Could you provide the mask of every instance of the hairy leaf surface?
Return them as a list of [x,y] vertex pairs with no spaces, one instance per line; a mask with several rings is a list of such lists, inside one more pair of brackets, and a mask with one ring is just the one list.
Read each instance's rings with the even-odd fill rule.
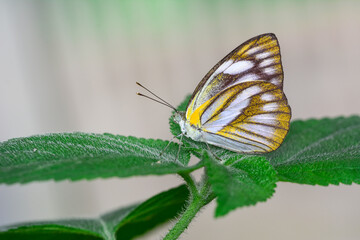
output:
[[327,118],[318,120],[294,121],[292,122],[289,133],[281,147],[274,152],[266,155],[266,156],[277,171],[281,180],[284,181],[314,185],[315,184],[324,185],[344,183],[345,184],[360,183],[360,119],[357,115],[350,117],[340,117],[331,119]]
[[205,161],[206,171],[213,190],[217,197],[217,206],[215,214],[217,216],[222,216],[236,208],[244,206],[255,205],[257,202],[264,201],[271,197],[275,190],[277,178],[275,170],[265,158],[260,156],[253,156],[249,157],[241,157],[230,159],[223,163],[216,159],[208,156]]
[[166,151],[160,156],[160,154],[169,142],[167,141],[119,136],[108,134],[66,133],[59,133],[57,134],[40,135],[30,137],[13,139],[0,143],[0,183],[23,183],[31,181],[47,180],[51,179],[58,180],[68,179],[72,180],[114,177],[126,177],[138,175],[161,174],[177,173],[177,172],[188,169],[187,165],[191,155],[183,148],[177,159],[178,144],[172,143]]

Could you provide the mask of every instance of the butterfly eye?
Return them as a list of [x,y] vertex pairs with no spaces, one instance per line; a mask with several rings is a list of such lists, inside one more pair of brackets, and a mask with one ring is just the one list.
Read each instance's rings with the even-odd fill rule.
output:
[[173,120],[177,123],[180,123],[183,118],[180,112],[175,112],[173,116],[172,115]]

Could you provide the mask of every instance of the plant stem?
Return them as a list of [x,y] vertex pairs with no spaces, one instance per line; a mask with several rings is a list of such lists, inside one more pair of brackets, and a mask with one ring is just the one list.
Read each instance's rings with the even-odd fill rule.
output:
[[202,207],[209,203],[213,198],[210,201],[209,197],[211,192],[209,183],[206,180],[199,191],[192,177],[188,173],[184,173],[180,174],[186,182],[189,188],[191,195],[190,194],[189,204],[178,221],[163,239],[164,240],[174,240],[178,238],[184,231]]
[[189,187],[190,195],[193,197],[198,196],[199,194],[196,184],[194,181],[194,180],[190,174],[191,173],[184,172],[183,173],[179,173],[179,174],[184,180],[187,184],[188,189]]
[[173,240],[178,239],[178,238],[188,226],[197,213],[203,205],[201,201],[198,200],[200,199],[193,199],[195,200],[191,201],[187,208],[181,217],[171,230],[168,233],[164,238],[164,240]]

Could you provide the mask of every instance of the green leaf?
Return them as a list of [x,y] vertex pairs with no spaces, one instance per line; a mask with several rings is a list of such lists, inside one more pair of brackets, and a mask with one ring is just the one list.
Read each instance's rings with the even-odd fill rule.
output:
[[0,228],[0,240],[30,240],[34,239],[39,240],[49,240],[47,239],[56,240],[68,239],[73,240],[100,240],[105,238],[100,235],[88,230],[83,229],[94,227],[93,231],[101,229],[98,222],[90,220],[64,220],[62,221],[45,222],[31,223],[27,223],[11,226]]
[[360,119],[357,115],[350,117],[340,117],[331,119],[327,118],[319,120],[295,121],[291,123],[289,134],[280,148],[266,156],[277,171],[281,180],[290,182],[315,185],[314,184],[324,185],[344,183],[345,184],[360,183]]
[[159,194],[140,204],[131,206],[117,210],[102,216],[97,219],[81,219],[65,220],[42,222],[26,223],[10,226],[0,228],[0,239],[9,239],[13,240],[20,239],[70,239],[105,239],[109,240],[114,239],[131,239],[136,236],[140,235],[160,224],[178,215],[186,203],[189,193],[185,185],[183,185]]
[[177,160],[177,156],[179,145],[172,143],[164,153],[160,156],[160,154],[169,142],[167,141],[119,136],[108,134],[64,133],[57,134],[41,135],[24,138],[13,139],[0,143],[0,183],[23,183],[31,181],[46,180],[50,179],[59,180],[68,179],[72,180],[114,177],[127,177],[136,175],[163,174],[176,173],[191,168],[187,166],[190,156],[189,152],[182,148]]
[[[162,193],[150,199],[143,203],[139,206],[127,216],[117,225],[116,229],[116,233],[117,239],[130,239],[135,236],[142,234],[151,229],[157,225],[178,216],[185,207],[189,197],[189,193],[188,189],[185,185],[181,185],[181,186]],[[102,217],[108,222],[114,220],[114,214],[108,214]]]
[[244,206],[255,205],[257,202],[264,201],[271,197],[275,190],[277,178],[276,172],[267,160],[261,156],[239,156],[235,158],[229,159],[225,162],[221,162],[218,160],[211,157],[205,157],[205,166],[208,179],[212,186],[213,191],[217,197],[217,206],[215,214],[217,217],[225,215],[233,209]]

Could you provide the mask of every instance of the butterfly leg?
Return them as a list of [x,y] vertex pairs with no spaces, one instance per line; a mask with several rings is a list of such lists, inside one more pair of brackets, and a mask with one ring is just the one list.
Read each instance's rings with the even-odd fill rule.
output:
[[223,160],[214,153],[213,152],[210,148],[210,147],[207,142],[205,142],[210,153],[217,159],[221,162],[223,162]]
[[165,148],[163,149],[159,155],[159,156],[163,156],[162,155],[173,141],[174,141],[174,139],[180,136],[181,136],[181,140],[182,139],[183,133],[182,133],[178,135],[173,137],[169,142]]
[[179,146],[176,159],[177,161],[179,159],[179,155],[181,147],[183,143],[182,144],[182,139],[184,134],[180,134],[180,139]]

